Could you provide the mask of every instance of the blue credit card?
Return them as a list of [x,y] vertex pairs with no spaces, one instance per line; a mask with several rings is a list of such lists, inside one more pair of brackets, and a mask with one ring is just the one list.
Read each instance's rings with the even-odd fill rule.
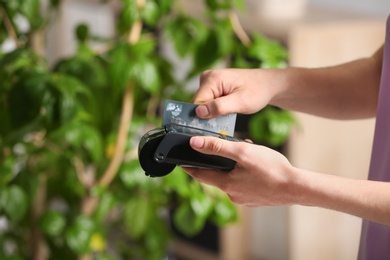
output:
[[169,100],[168,99],[165,103],[163,114],[162,125],[164,127],[170,125],[178,125],[187,126],[198,129],[209,131],[216,133],[230,136],[234,136],[234,132],[237,114],[230,114],[210,119],[202,119],[197,117],[195,113],[196,104],[189,103]]

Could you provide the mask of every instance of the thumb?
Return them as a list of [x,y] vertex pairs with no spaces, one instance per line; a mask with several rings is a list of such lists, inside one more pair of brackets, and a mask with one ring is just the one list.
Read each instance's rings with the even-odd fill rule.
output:
[[242,147],[243,142],[234,142],[213,137],[209,136],[195,136],[190,138],[190,145],[193,149],[197,151],[205,154],[216,155],[228,158],[233,160],[238,161],[239,157],[238,155],[242,154],[244,152],[243,145]]
[[195,110],[196,114],[199,118],[213,118],[225,115],[232,113],[242,113],[241,109],[239,105],[241,103],[239,97],[238,98],[235,94],[231,94],[229,95],[220,97],[204,103],[199,104],[196,108]]

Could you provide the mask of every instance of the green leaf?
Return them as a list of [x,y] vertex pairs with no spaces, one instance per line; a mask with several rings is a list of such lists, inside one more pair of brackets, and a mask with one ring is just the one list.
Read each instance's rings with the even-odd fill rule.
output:
[[187,203],[183,203],[175,210],[173,218],[174,222],[174,225],[182,232],[188,236],[192,236],[196,234],[201,231],[202,228],[204,227],[205,221],[204,217],[198,216],[193,209],[191,205]]
[[291,130],[291,126],[295,123],[295,119],[289,112],[271,107],[267,107],[260,112],[256,114],[250,119],[249,124],[249,128],[252,138],[256,141],[262,142],[269,145],[276,147],[282,145],[287,139]]
[[85,149],[88,153],[94,162],[98,162],[102,158],[103,154],[103,149],[102,138],[96,128],[93,127],[84,123],[76,122],[72,122],[53,132],[49,137],[50,139],[64,146],[64,141],[72,147],[76,149]]
[[151,26],[155,26],[159,20],[160,16],[160,12],[158,4],[155,1],[151,0],[147,0],[142,10],[142,17],[146,24],[150,25]]
[[171,236],[169,228],[164,219],[158,216],[155,216],[153,221],[145,236],[145,249],[149,252],[154,252],[152,255],[157,257],[146,257],[146,259],[162,259],[165,254],[166,254],[166,250],[168,245],[171,240]]
[[97,222],[103,223],[105,220],[107,215],[114,206],[116,204],[116,200],[114,196],[110,193],[106,192],[107,193],[104,193],[100,200],[99,204],[95,212],[94,216]]
[[131,70],[133,75],[132,75],[145,91],[154,95],[158,94],[158,93],[160,89],[160,79],[158,71],[156,66],[151,60],[147,59],[144,59],[136,63],[132,64],[133,70]]
[[133,68],[132,63],[129,59],[129,46],[124,44],[117,46],[111,50],[109,54],[110,62],[110,66],[108,67],[109,79],[111,83],[112,88],[121,91],[125,89],[130,80],[131,75],[133,75]]
[[146,38],[141,38],[138,42],[134,44],[129,46],[129,51],[130,55],[135,57],[138,58],[143,58],[152,54],[156,51],[157,45],[156,41],[152,39]]
[[21,77],[20,82],[14,85],[9,94],[9,104],[10,114],[12,122],[13,127],[17,129],[26,125],[30,123],[35,119],[37,119],[40,115],[43,99],[45,95],[49,90],[47,86],[48,75],[44,73],[32,73],[25,77]]
[[145,173],[141,166],[140,165],[138,160],[132,160],[132,161],[128,163],[124,163],[121,167],[119,171],[119,177],[123,184],[129,189],[140,187],[140,188],[145,187],[148,182],[148,178],[145,178]]
[[253,58],[259,59],[262,64],[262,68],[281,68],[286,66],[286,61],[288,57],[288,53],[287,52],[280,43],[267,39],[259,34],[253,34],[253,40],[252,44],[248,50],[248,55]]
[[[0,190],[2,190],[8,183],[11,179],[13,174],[13,169],[16,162],[15,158],[11,156],[7,156],[0,165]],[[1,207],[1,202],[0,205]]]
[[173,44],[177,53],[180,57],[184,57],[189,54],[193,52],[197,45],[205,41],[205,40],[208,35],[208,28],[204,24],[197,20],[191,18],[180,15],[175,17],[168,21],[164,27],[164,34]]
[[81,23],[83,24],[79,24],[76,28],[76,35],[77,39],[81,42],[85,42],[90,36],[89,28],[87,24]]
[[234,222],[238,221],[238,212],[235,206],[229,199],[221,198],[215,201],[214,209],[214,212],[212,216],[213,221],[218,225],[221,226]]
[[135,0],[126,0],[128,1],[124,1],[124,4],[120,12],[118,22],[118,29],[120,34],[128,33],[130,29],[134,22],[138,20],[141,16],[140,11],[137,6],[137,1]]
[[24,191],[21,187],[15,185],[11,185],[0,193],[0,202],[2,205],[2,207],[12,222],[16,223],[21,220],[24,216],[27,210],[28,206],[28,201],[26,195]]
[[153,203],[147,200],[143,200],[138,198],[131,198],[125,205],[124,219],[126,227],[133,238],[137,239],[144,235],[147,231],[150,226],[150,222],[154,215],[156,214]]
[[66,241],[69,247],[74,251],[79,254],[86,254],[89,250],[89,245],[90,239],[95,229],[95,225],[93,221],[89,218],[85,216],[79,216],[67,231],[66,234]]
[[162,15],[164,15],[168,13],[169,13],[172,8],[172,7],[174,4],[175,0],[158,0],[157,2]]
[[209,9],[214,12],[216,11],[223,10],[227,10],[232,9],[232,5],[231,0],[206,0],[205,2],[208,8]]
[[233,31],[229,20],[225,19],[227,20],[223,20],[216,24],[215,29],[216,38],[218,43],[218,47],[217,52],[218,52],[220,56],[230,55],[232,53],[234,45],[235,38],[233,35]]
[[194,62],[196,71],[202,71],[211,68],[216,62],[220,57],[219,48],[219,41],[217,33],[214,31],[210,31],[205,41],[198,45],[196,51],[195,50]]
[[190,203],[191,207],[198,218],[206,219],[210,213],[213,207],[213,203],[210,197],[205,193],[202,191],[198,191],[200,192],[193,193],[191,198],[190,199]]
[[61,234],[66,224],[66,220],[64,216],[59,212],[58,212],[50,210],[44,213],[41,217],[39,223],[40,228],[41,228],[44,233],[50,236],[57,236]]
[[171,189],[179,194],[182,198],[186,198],[190,196],[191,195],[190,191],[189,182],[190,181],[189,177],[180,167],[176,167],[172,172],[163,178],[164,187]]

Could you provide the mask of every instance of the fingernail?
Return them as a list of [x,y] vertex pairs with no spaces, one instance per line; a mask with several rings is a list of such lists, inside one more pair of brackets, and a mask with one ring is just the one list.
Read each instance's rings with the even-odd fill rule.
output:
[[203,147],[204,143],[204,139],[202,137],[194,136],[196,137],[192,137],[190,140],[190,143],[191,147],[195,148],[199,148],[198,149]]
[[196,112],[197,116],[203,118],[201,117],[206,117],[210,115],[208,114],[210,114],[208,109],[207,106],[203,105],[198,105],[196,109]]

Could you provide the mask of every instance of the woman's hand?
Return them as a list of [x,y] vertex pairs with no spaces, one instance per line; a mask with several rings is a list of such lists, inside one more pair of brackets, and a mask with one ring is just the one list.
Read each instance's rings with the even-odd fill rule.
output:
[[200,78],[200,86],[193,99],[193,103],[200,104],[196,110],[197,116],[201,118],[212,118],[231,113],[235,113],[250,114],[258,111],[267,105],[278,90],[280,85],[279,75],[277,70],[243,69],[217,69],[207,71],[202,74]]
[[236,167],[230,172],[226,172],[214,170],[191,168],[184,168],[185,171],[194,178],[201,182],[215,186],[227,193],[232,201],[237,204],[243,204],[252,207],[274,205],[285,205],[294,203],[294,188],[292,184],[294,180],[294,173],[293,168],[286,158],[281,154],[275,151],[265,147],[245,142],[233,142],[211,137],[191,137],[190,144],[192,148],[202,153],[222,156],[237,161]]

